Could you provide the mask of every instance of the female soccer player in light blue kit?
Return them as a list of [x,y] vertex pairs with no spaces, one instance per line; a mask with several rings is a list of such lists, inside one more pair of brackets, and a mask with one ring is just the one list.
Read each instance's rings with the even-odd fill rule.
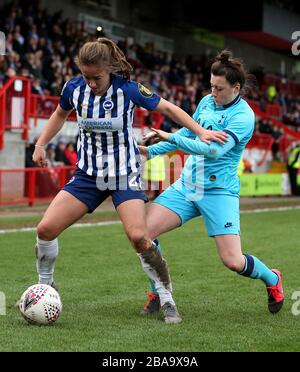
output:
[[[183,128],[173,135],[159,130],[155,130],[159,138],[165,141],[148,147],[140,147],[141,153],[149,158],[169,152],[177,148],[191,155],[186,162],[180,178],[159,196],[150,207],[147,216],[147,226],[152,240],[164,233],[180,226],[196,216],[202,215],[210,238],[214,237],[219,255],[225,266],[241,275],[254,279],[260,279],[265,283],[268,294],[268,308],[271,313],[277,313],[283,305],[284,297],[282,288],[281,273],[275,269],[271,270],[255,256],[242,253],[240,237],[239,198],[240,183],[237,174],[237,167],[243,151],[254,131],[255,119],[254,113],[247,103],[240,95],[240,91],[243,87],[247,79],[247,74],[241,61],[233,58],[228,50],[224,50],[217,57],[211,68],[211,93],[202,99],[193,116],[194,120],[201,126],[207,129],[224,131],[229,135],[228,142],[224,145],[213,143],[209,144],[201,142],[190,130]],[[153,290],[143,311],[145,315],[159,310],[159,297]],[[172,301],[170,305],[173,314],[169,318],[170,323],[181,322],[181,318]]]
[[[114,42],[106,38],[101,38],[96,41],[85,43],[80,50],[76,61],[83,75],[72,79],[65,84],[58,107],[50,118],[36,144],[33,160],[41,166],[46,166],[45,146],[59,131],[72,110],[76,111],[79,129],[77,170],[75,175],[54,198],[37,227],[37,268],[40,283],[53,285],[54,264],[58,253],[58,244],[57,237],[67,228],[86,214],[92,212],[110,195],[129,239],[145,266],[148,273],[156,283],[156,288],[162,299],[162,304],[169,301],[169,276],[166,264],[149,237],[146,227],[144,202],[145,195],[141,188],[140,165],[139,153],[132,126],[135,106],[140,106],[148,110],[156,110],[193,131],[205,141],[214,140],[224,143],[226,133],[210,132],[201,127],[181,109],[149,91],[146,87],[130,80],[131,65],[127,62],[123,53]],[[165,315],[168,316],[168,307]]]

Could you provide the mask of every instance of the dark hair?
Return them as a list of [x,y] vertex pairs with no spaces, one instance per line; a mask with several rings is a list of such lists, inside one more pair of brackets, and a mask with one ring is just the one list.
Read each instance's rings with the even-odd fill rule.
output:
[[130,73],[134,70],[130,64],[126,59],[125,55],[117,45],[111,40],[103,37],[104,38],[99,38],[95,41],[91,41],[87,42],[80,48],[78,56],[75,61],[79,67],[83,65],[100,65],[106,68],[115,73],[119,73],[125,77],[126,79],[130,79]]
[[242,60],[238,58],[233,58],[232,53],[228,49],[224,49],[216,56],[214,61],[211,67],[211,73],[216,76],[224,76],[228,83],[232,85],[239,83],[241,88],[244,93],[249,90],[255,85],[254,80],[254,76],[249,74],[246,69]]

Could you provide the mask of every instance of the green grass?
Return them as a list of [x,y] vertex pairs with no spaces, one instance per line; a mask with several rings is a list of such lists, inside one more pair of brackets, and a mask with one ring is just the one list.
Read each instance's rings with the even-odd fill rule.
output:
[[245,253],[254,254],[271,267],[277,267],[282,271],[286,298],[285,304],[281,312],[274,316],[267,311],[267,294],[262,282],[241,277],[223,267],[217,256],[213,240],[207,237],[201,220],[196,219],[178,230],[164,235],[160,240],[170,266],[174,289],[174,296],[183,319],[183,323],[176,325],[165,325],[160,318],[145,319],[138,314],[145,301],[144,291],[147,287],[147,281],[140,266],[139,261],[126,239],[121,225],[68,229],[60,238],[60,252],[56,267],[56,278],[64,306],[62,317],[51,327],[28,326],[14,307],[14,303],[28,286],[36,282],[35,264],[33,247],[36,234],[29,232],[0,235],[0,290],[6,294],[7,316],[0,316],[0,351],[194,351],[300,351],[299,316],[294,316],[291,311],[293,303],[291,296],[294,291],[300,290],[299,271],[300,254],[299,245],[299,226],[300,210],[292,211],[242,215],[242,239]]
[[[0,214],[0,229],[9,229],[27,227],[35,227],[39,223],[42,218],[42,214],[38,213],[39,214],[24,216],[12,216],[14,217],[2,216]],[[98,212],[94,212],[93,214],[86,214],[78,223],[85,223],[85,222],[89,223],[97,221],[97,222],[118,219],[117,213],[114,211],[102,211]]]

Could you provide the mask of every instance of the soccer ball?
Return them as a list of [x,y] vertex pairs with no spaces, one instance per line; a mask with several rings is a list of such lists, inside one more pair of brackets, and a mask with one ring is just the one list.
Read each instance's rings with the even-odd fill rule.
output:
[[55,322],[59,317],[62,311],[62,303],[59,295],[57,291],[52,287],[48,285],[44,284],[36,284],[29,287],[22,295],[20,300],[19,307],[21,313],[25,320],[32,324],[45,325],[51,324]]

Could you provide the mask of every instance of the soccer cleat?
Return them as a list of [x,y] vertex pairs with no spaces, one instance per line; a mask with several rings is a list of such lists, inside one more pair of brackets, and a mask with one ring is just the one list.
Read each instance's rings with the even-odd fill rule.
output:
[[[51,287],[54,288],[58,293],[58,287],[54,281],[51,283]],[[20,299],[16,301],[15,306],[17,308],[19,308],[20,303],[21,299]]]
[[284,296],[282,284],[282,278],[281,273],[279,270],[273,269],[272,270],[278,277],[278,281],[276,285],[271,286],[267,286],[268,298],[268,307],[269,311],[273,314],[279,312],[283,305],[284,301]]
[[148,300],[143,309],[141,312],[141,315],[148,315],[156,313],[158,313],[160,309],[160,300],[158,295],[154,293],[152,293],[146,292],[148,296]]
[[166,302],[162,307],[164,318],[165,323],[170,324],[174,324],[179,323],[183,320],[182,319],[177,310],[176,305],[174,305],[169,302]]

